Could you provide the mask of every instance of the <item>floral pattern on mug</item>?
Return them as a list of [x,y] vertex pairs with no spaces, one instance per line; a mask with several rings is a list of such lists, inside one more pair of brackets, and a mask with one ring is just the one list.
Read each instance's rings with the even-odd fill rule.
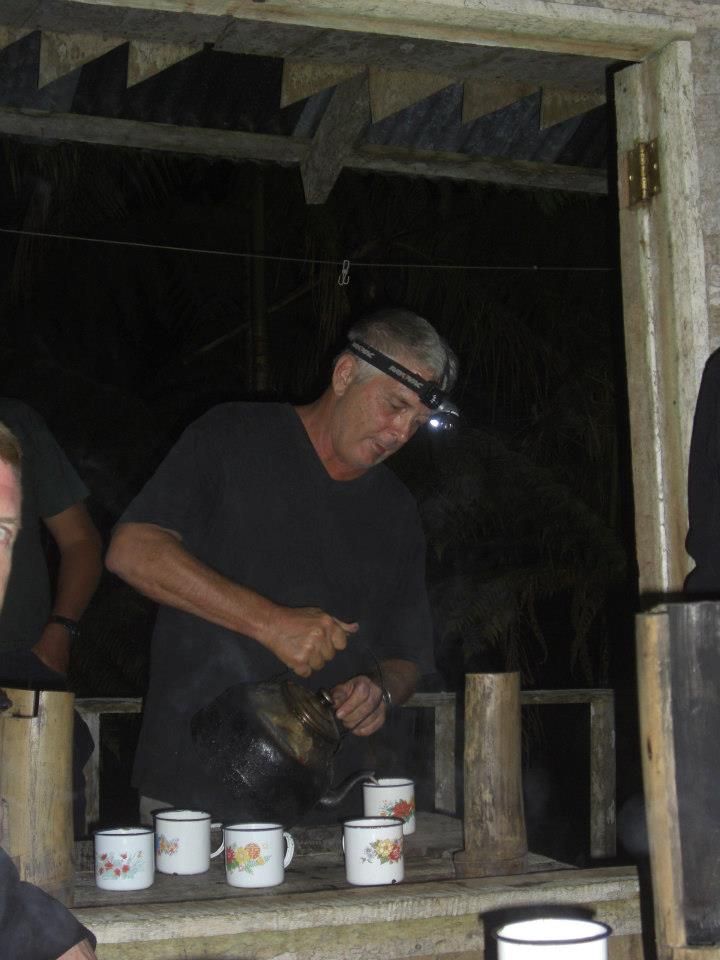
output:
[[373,841],[365,850],[361,861],[371,863],[378,859],[381,864],[396,863],[401,859],[403,850],[403,843],[402,838],[397,840],[381,839]]
[[267,855],[263,856],[261,848],[257,843],[252,842],[240,847],[226,846],[226,863],[228,871],[240,870],[252,875],[255,868],[262,866],[269,862],[271,858]]
[[396,818],[401,820],[406,823],[415,815],[415,803],[414,799],[410,800],[401,799],[396,801],[387,801],[381,808],[381,815],[383,816]]
[[112,879],[113,877],[121,880],[134,877],[144,864],[142,850],[131,854],[124,852],[117,855],[113,852],[101,853],[97,859],[97,875]]
[[179,844],[179,838],[174,838],[170,839],[163,834],[156,835],[155,846],[156,855],[161,855],[163,854],[171,856],[178,852]]

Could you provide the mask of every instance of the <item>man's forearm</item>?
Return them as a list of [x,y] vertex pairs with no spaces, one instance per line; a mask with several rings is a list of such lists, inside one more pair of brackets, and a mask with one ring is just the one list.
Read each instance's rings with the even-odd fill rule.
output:
[[107,567],[140,592],[159,603],[187,612],[220,626],[258,639],[263,635],[272,613],[273,603],[246,587],[236,584],[214,571],[191,554],[176,535],[161,528],[143,524],[123,524],[118,529],[111,543],[106,559]]
[[382,662],[382,673],[384,686],[389,692],[394,705],[399,705],[405,702],[415,691],[419,677],[419,671],[417,666],[414,662],[397,659],[390,659]]
[[153,525],[128,523],[120,526],[113,538],[106,561],[109,569],[120,576],[139,591],[159,603],[168,605],[255,640],[272,652],[280,661],[300,676],[307,677],[315,670],[319,670],[340,650],[345,648],[348,635],[357,632],[358,624],[345,622],[318,608],[288,608],[262,596],[250,588],[232,581],[208,567],[189,552],[175,533]]
[[61,549],[56,589],[52,610],[55,614],[75,620],[79,620],[87,607],[97,587],[102,570],[102,564],[99,542],[81,541]]

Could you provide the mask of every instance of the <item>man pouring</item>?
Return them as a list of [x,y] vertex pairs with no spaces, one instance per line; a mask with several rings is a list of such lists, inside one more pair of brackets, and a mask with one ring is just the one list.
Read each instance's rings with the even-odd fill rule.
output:
[[[107,567],[161,605],[153,638],[149,684],[133,778],[141,794],[141,815],[166,804],[215,810],[212,785],[203,778],[191,742],[190,721],[194,713],[231,685],[245,680],[267,680],[288,669],[314,687],[330,688],[338,720],[357,737],[368,737],[383,725],[389,703],[402,703],[411,695],[422,672],[432,669],[431,622],[424,581],[425,543],[415,504],[408,491],[383,463],[432,418],[438,424],[458,413],[445,394],[455,383],[457,364],[454,354],[426,320],[407,310],[388,310],[362,320],[350,330],[348,344],[335,361],[330,384],[315,402],[299,407],[276,403],[235,403],[218,406],[190,426],[121,519],[108,552]],[[380,661],[382,681],[372,670]]]

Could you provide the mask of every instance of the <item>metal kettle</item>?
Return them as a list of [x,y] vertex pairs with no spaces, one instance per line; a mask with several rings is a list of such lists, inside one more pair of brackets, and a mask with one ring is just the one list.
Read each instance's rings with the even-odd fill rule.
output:
[[342,741],[342,734],[335,716],[331,697],[324,689],[314,693],[289,680],[279,682],[241,683],[230,687],[192,717],[191,732],[193,743],[207,774],[222,786],[223,795],[232,797],[230,815],[236,819],[258,820],[272,817],[287,827],[291,826],[316,804],[326,807],[336,806],[355,784],[373,775],[371,770],[357,771],[336,788],[331,788],[333,759]]

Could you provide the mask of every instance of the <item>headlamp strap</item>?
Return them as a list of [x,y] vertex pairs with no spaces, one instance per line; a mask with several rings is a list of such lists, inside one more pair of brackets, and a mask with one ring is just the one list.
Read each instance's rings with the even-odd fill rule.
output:
[[356,339],[349,341],[348,349],[357,356],[388,375],[407,386],[417,394],[424,405],[435,411],[447,396],[438,383],[425,380],[401,364],[360,340]]

